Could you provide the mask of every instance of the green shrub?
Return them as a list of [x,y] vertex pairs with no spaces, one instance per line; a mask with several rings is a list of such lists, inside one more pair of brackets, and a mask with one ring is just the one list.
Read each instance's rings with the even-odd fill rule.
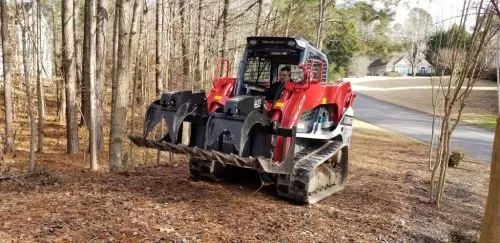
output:
[[398,77],[403,76],[399,73],[394,71],[389,71],[391,72],[386,72],[385,71],[384,76],[393,77]]
[[496,82],[497,75],[496,68],[490,68],[482,72],[481,77],[482,78],[488,80],[494,81]]
[[436,66],[433,68],[435,68],[434,73],[437,75],[435,76],[440,76],[442,75],[447,76],[451,75],[451,70],[448,68]]
[[453,151],[450,156],[449,159],[448,167],[457,167],[462,160],[464,159],[464,155],[463,152],[457,151]]
[[340,68],[333,69],[333,68],[328,70],[328,79],[326,79],[330,82],[333,82],[339,80],[340,80],[345,77],[345,69],[342,67],[338,67]]
[[477,243],[479,242],[479,238],[477,234],[472,233],[468,233],[464,232],[461,230],[454,230],[450,232],[450,242],[453,243]]
[[416,73],[416,76],[427,77],[431,77],[436,76],[436,73]]

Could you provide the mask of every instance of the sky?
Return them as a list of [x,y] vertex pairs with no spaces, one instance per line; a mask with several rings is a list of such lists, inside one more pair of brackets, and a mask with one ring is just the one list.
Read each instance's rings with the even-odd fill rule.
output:
[[[417,7],[422,8],[429,12],[433,18],[433,21],[437,27],[441,27],[446,28],[450,27],[453,23],[457,23],[460,21],[460,17],[463,5],[463,1],[459,0],[402,0],[400,4],[396,10],[395,23],[398,22],[403,24],[408,17],[409,12],[413,7]],[[467,22],[470,27],[473,23],[472,18],[468,18],[472,20]]]

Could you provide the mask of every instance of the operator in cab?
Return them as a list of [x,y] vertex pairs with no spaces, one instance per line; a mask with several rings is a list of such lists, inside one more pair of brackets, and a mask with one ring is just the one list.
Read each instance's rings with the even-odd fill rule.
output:
[[282,91],[286,82],[292,81],[291,78],[291,68],[287,66],[281,68],[279,72],[278,81],[270,85],[270,86],[266,94],[266,100],[269,100],[274,101],[280,98],[281,94]]

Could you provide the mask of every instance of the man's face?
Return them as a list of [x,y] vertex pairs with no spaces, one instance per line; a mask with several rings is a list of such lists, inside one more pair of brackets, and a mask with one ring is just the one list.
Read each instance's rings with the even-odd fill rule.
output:
[[290,72],[286,71],[287,70],[282,70],[281,72],[280,70],[279,76],[279,80],[280,78],[281,82],[285,82],[289,81],[290,77]]

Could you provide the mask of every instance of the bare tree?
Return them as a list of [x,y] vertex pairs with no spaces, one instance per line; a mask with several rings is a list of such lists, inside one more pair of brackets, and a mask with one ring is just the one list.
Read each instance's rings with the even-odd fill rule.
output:
[[[83,78],[82,63],[83,59],[82,58],[82,40],[80,35],[81,31],[79,30],[79,26],[80,8],[78,5],[79,1],[75,1],[73,5],[74,9],[73,10],[73,21],[75,53],[76,75],[77,85],[80,95],[82,95],[82,82]],[[81,113],[85,115],[85,110],[86,106],[84,104],[82,97],[82,105],[81,109],[82,109]],[[84,125],[85,122],[82,116],[81,125]]]
[[[138,103],[137,99],[138,81],[141,77],[142,70],[144,69],[142,61],[146,55],[147,60],[147,54],[142,54],[145,45],[144,32],[144,20],[147,16],[148,9],[147,6],[143,6],[144,10],[143,8],[142,14],[138,5],[143,5],[139,3],[136,6],[137,0],[134,4],[134,12],[139,15],[139,28],[138,32],[139,34],[136,42],[138,43],[134,53],[135,57],[135,62],[133,75],[132,94],[132,110],[131,115],[130,130],[133,135],[135,130],[136,107],[136,103]],[[134,145],[129,147],[130,160],[134,161],[135,156]]]
[[203,10],[202,5],[202,0],[198,0],[197,22],[197,36],[195,45],[198,49],[197,50],[196,60],[194,80],[195,84],[194,89],[199,89],[204,86],[202,86],[203,82],[201,73],[203,68],[202,62],[203,56],[203,48],[202,23],[201,18]]
[[74,0],[62,0],[62,23],[63,39],[62,43],[63,53],[63,69],[65,84],[66,96],[66,125],[67,147],[67,152],[71,154],[77,153],[78,149],[78,134],[76,104],[76,58],[74,34]]
[[123,151],[123,141],[126,124],[128,99],[129,83],[130,78],[128,40],[130,28],[131,11],[130,0],[116,0],[116,8],[119,14],[114,17],[118,19],[118,36],[116,39],[118,43],[116,67],[116,79],[113,80],[111,121],[110,142],[110,158],[109,162],[111,171],[116,171],[122,169],[124,156]]
[[155,75],[156,87],[156,94],[159,96],[163,89],[162,74],[161,61],[162,63],[162,29],[161,31],[163,16],[163,0],[157,0],[156,3],[156,19],[155,26],[156,40],[155,45],[156,49],[155,56],[156,66],[155,64],[155,69],[156,77]]
[[[278,16],[282,17],[282,21],[280,21],[283,35],[288,36],[290,35],[290,30],[294,20],[301,20],[296,16],[304,9],[305,1],[295,0],[280,0],[282,1],[277,1],[272,5],[276,5],[275,16],[278,17]],[[277,28],[278,23],[276,21],[272,24],[274,28]],[[322,6],[327,2],[320,2],[318,6]],[[322,14],[318,15],[318,20],[319,20]],[[323,18],[325,21],[325,14],[323,14]],[[315,21],[317,25],[320,21],[316,21]],[[319,24],[317,27],[316,32],[318,31]],[[277,20],[280,18],[275,18]],[[333,0],[328,0],[331,1]]]
[[285,28],[285,36],[289,36],[290,22],[293,16],[292,12],[294,3],[293,1],[290,1],[287,8],[286,15]]
[[96,108],[96,127],[97,149],[100,153],[104,149],[103,132],[103,93],[105,80],[106,68],[106,30],[108,18],[107,1],[105,0],[98,0],[97,7],[97,22],[96,31],[97,35],[96,44],[96,82],[95,91],[97,99]]
[[[440,135],[435,157],[435,161],[432,167],[430,195],[431,201],[438,207],[440,206],[444,190],[446,173],[450,154],[450,145],[451,135],[459,123],[463,109],[466,105],[467,100],[478,77],[477,74],[482,72],[488,65],[490,61],[486,47],[497,30],[492,27],[493,16],[490,12],[490,6],[481,1],[478,6],[476,16],[476,20],[470,43],[463,59],[457,58],[453,58],[451,72],[450,76],[442,79],[439,83],[442,83],[439,88],[443,98],[442,106],[443,114],[441,121]],[[464,27],[467,20],[467,16],[471,15],[469,12],[469,7],[472,0],[464,0],[463,9],[460,22],[460,28]],[[458,38],[452,41],[453,57],[457,57],[460,48]],[[453,122],[451,116],[455,115]]]
[[[130,26],[130,30],[128,40],[128,49],[130,53],[130,58],[129,56],[130,64],[132,64],[136,59],[136,57],[138,46],[140,32],[139,31],[140,23],[142,19],[142,12],[144,0],[134,0],[132,16],[132,21]],[[137,63],[134,64],[137,65]],[[130,68],[129,71],[131,70]]]
[[41,57],[42,53],[41,36],[41,17],[40,0],[37,0],[36,5],[36,25],[35,38],[36,42],[35,47],[36,54],[37,86],[38,111],[38,141],[37,146],[38,144],[37,151],[42,153],[44,149],[44,131],[45,109],[45,100],[44,89],[41,78],[42,67],[41,66],[42,59]]
[[180,16],[181,25],[180,23],[181,32],[180,30],[181,47],[182,53],[181,51],[182,59],[182,68],[183,72],[182,87],[184,89],[188,87],[187,84],[188,79],[189,81],[189,60],[188,47],[185,35],[184,32],[190,28],[186,28],[186,8],[185,0],[180,0],[179,2]]
[[53,69],[52,67],[53,79],[56,84],[56,90],[57,112],[58,120],[60,125],[64,125],[66,121],[65,122],[66,112],[66,104],[64,83],[64,79],[59,78],[60,73],[58,59],[58,54],[57,35],[58,31],[56,25],[56,14],[53,6],[51,9],[52,19],[52,49],[53,47],[52,54],[52,61]]
[[9,153],[13,151],[13,114],[12,91],[12,63],[11,42],[9,34],[9,26],[11,22],[10,19],[8,6],[7,1],[1,1],[0,5],[1,15],[1,28],[2,50],[3,59],[4,89],[5,113],[5,143],[3,148],[5,153]]
[[32,57],[32,52],[28,52],[28,40],[27,36],[30,31],[29,17],[24,8],[18,14],[22,14],[22,18],[19,22],[21,26],[22,38],[22,51],[23,67],[25,86],[26,93],[27,99],[27,104],[28,116],[30,127],[30,143],[29,156],[28,167],[30,172],[33,172],[35,168],[35,146],[36,140],[35,136],[36,132],[36,124],[34,116],[33,105],[31,90],[30,70],[29,65],[31,61]]
[[85,5],[84,39],[83,71],[83,84],[88,85],[88,90],[84,90],[88,96],[87,103],[82,105],[87,107],[88,112],[87,114],[88,118],[84,116],[89,131],[90,153],[90,170],[97,170],[98,165],[97,162],[97,144],[96,121],[97,114],[96,107],[97,109],[96,84],[96,0],[86,0]]
[[260,25],[259,21],[261,17],[262,13],[262,8],[263,0],[257,0],[258,4],[257,15],[256,14],[255,26],[254,35],[257,36],[259,35],[259,31]]
[[324,33],[324,27],[325,17],[329,4],[329,0],[320,0],[318,8],[319,8],[319,12],[317,24],[316,41],[316,47],[321,50],[323,45],[323,40],[324,36],[323,31]]
[[[497,114],[497,123],[493,145],[490,174],[490,179],[489,188],[486,206],[484,213],[483,222],[481,228],[480,243],[493,243],[500,239],[500,110]],[[497,31],[496,48],[496,63],[497,85],[499,88],[498,100],[499,108],[500,109],[500,69],[499,71],[500,63],[500,35]],[[500,10],[498,6],[498,0],[490,0],[490,1],[497,16],[500,17]]]
[[363,77],[367,75],[368,71],[368,67],[371,63],[368,57],[361,55],[357,55],[352,58],[348,67],[348,75],[356,77]]
[[278,24],[278,10],[276,7],[274,11],[272,11],[272,16],[274,16],[270,19],[272,19],[272,23],[271,32],[273,36],[276,35],[276,31]]
[[408,52],[408,59],[412,68],[412,74],[415,78],[417,64],[418,65],[425,57],[424,51],[425,52],[427,48],[426,44],[430,31],[429,31],[433,24],[431,15],[425,10],[421,8],[413,8],[410,12],[409,18],[406,22],[406,29],[407,31],[406,36],[406,40],[410,46],[409,45]]
[[221,56],[222,58],[226,58],[227,39],[228,31],[228,14],[229,4],[229,0],[224,0],[224,3],[222,13],[222,21],[223,25],[222,30],[222,41]]

